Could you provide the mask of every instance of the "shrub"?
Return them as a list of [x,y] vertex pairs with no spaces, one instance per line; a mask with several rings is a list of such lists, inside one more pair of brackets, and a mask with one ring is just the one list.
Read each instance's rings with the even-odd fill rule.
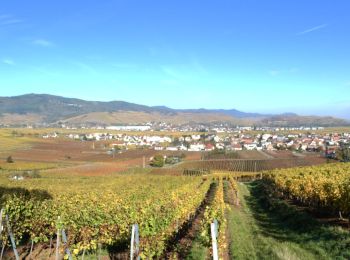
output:
[[151,166],[156,167],[163,167],[165,162],[164,159],[165,158],[161,155],[155,155],[153,159],[150,164]]
[[12,157],[13,156],[8,156],[6,160],[7,163],[14,163],[14,161]]

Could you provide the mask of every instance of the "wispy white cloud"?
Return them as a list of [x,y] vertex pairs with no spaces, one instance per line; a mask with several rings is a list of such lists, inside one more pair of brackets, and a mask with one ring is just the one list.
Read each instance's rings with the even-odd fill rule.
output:
[[208,72],[206,68],[195,58],[192,59],[192,64],[191,64],[194,69],[197,73],[203,74],[207,74]]
[[8,20],[7,20],[0,22],[0,25],[8,25],[17,24],[22,22],[22,20],[18,19],[10,19]]
[[0,17],[0,26],[10,25],[17,24],[23,22],[23,20],[17,18],[11,15],[7,14],[1,14]]
[[96,70],[94,69],[96,68],[94,68],[88,64],[87,64],[83,62],[75,61],[71,63],[75,64],[74,65],[78,67],[82,70],[90,74],[96,75],[98,74]]
[[269,74],[272,76],[277,76],[281,74],[293,74],[298,72],[299,70],[299,68],[293,67],[292,68],[286,69],[273,69],[268,71],[268,75]]
[[45,39],[37,39],[33,41],[32,40],[32,44],[39,46],[46,47],[51,47],[55,45],[54,43]]
[[296,34],[298,35],[302,35],[310,33],[324,28],[328,26],[328,24],[323,24],[316,26],[300,32]]
[[5,14],[0,14],[0,21],[4,19],[11,18],[11,15]]
[[40,72],[38,73],[43,74],[50,77],[57,77],[62,76],[62,74],[56,71],[51,70],[45,67],[41,67],[35,66],[31,68],[36,72]]
[[206,68],[196,59],[192,59],[189,63],[182,64],[174,66],[171,66],[167,65],[161,66],[161,71],[168,76],[178,79],[182,79],[190,77],[193,75],[203,74],[207,74],[208,72]]
[[299,68],[293,67],[294,68],[290,68],[288,71],[288,72],[293,73],[299,72]]
[[182,73],[175,69],[171,67],[167,66],[162,66],[161,69],[163,73],[171,77],[176,78],[183,78],[183,77]]
[[125,69],[129,69],[136,68],[137,66],[137,64],[131,63],[120,63],[116,62],[118,63],[112,63],[111,66],[116,68]]
[[270,70],[268,73],[272,76],[276,76],[280,74],[280,71],[278,70]]
[[8,65],[13,66],[15,65],[15,63],[12,59],[6,58],[2,60],[3,63]]

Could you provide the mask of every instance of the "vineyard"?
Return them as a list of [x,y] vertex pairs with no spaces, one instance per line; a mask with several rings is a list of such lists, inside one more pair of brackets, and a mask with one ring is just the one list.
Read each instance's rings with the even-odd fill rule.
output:
[[334,213],[340,212],[348,216],[350,215],[350,164],[331,164],[319,166],[279,170],[276,170],[264,173],[264,180],[271,191],[272,192],[277,192],[277,195],[292,199],[310,207],[313,207],[320,210],[325,210]]
[[[110,258],[125,259],[129,257],[131,231],[132,224],[138,224],[139,236],[139,256],[143,259],[183,259],[187,254],[192,254],[192,241],[195,239],[207,257],[213,256],[212,227],[214,219],[218,222],[216,233],[219,259],[226,259],[236,255],[239,260],[246,252],[240,252],[236,235],[246,231],[239,225],[235,226],[235,221],[244,221],[248,216],[243,215],[241,207],[248,207],[246,199],[248,195],[245,187],[236,181],[257,179],[269,193],[269,197],[278,198],[282,197],[297,200],[308,206],[326,208],[335,212],[339,210],[345,215],[349,213],[350,166],[346,164],[330,164],[328,165],[268,171],[261,173],[255,172],[235,172],[214,170],[204,176],[195,176],[197,172],[188,176],[180,176],[145,173],[131,173],[108,176],[84,177],[60,175],[46,175],[37,179],[25,179],[21,181],[13,181],[1,175],[0,200],[4,213],[8,216],[10,227],[17,244],[20,258],[30,255],[29,259],[54,259],[56,250],[58,230],[64,230],[68,240],[57,248],[61,258],[67,256],[67,248],[73,259],[83,259],[91,255],[95,255],[102,249],[107,250]],[[5,258],[13,258],[12,247],[8,234],[8,226],[4,225],[2,236]],[[187,237],[187,245],[181,242],[188,234],[190,228],[196,237]],[[242,242],[250,244],[242,233]],[[249,209],[243,214],[251,214]],[[348,235],[342,235],[344,239],[348,239]],[[235,229],[229,232],[233,225]]]
[[[31,242],[35,245],[44,245],[50,248],[46,253],[48,257],[54,253],[52,245],[58,229],[64,229],[68,237],[66,245],[60,248],[60,254],[64,256],[64,249],[69,248],[75,258],[96,251],[100,246],[118,248],[119,254],[127,251],[131,233],[131,227],[134,223],[138,223],[140,232],[140,257],[145,258],[159,258],[163,255],[169,241],[175,237],[178,230],[195,216],[197,210],[204,200],[213,180],[207,180],[200,177],[176,177],[139,174],[127,176],[76,178],[51,178],[27,179],[20,183],[5,179],[1,179],[1,204],[9,218],[13,234],[19,244],[27,244]],[[219,233],[223,234],[225,229],[223,212],[224,208],[223,197],[222,178],[217,177],[214,181],[217,186],[213,207],[207,208],[202,224],[202,232],[203,240],[209,248],[210,234],[209,229],[211,221],[215,218],[219,221],[220,225]],[[6,242],[6,247],[11,246],[4,231],[1,239]],[[221,249],[224,245],[224,238],[221,234],[218,241]]]
[[225,159],[207,160],[189,161],[182,164],[181,167],[188,169],[202,169],[219,170],[223,170],[235,172],[239,171],[246,172],[257,172],[281,168],[287,168],[303,166],[307,166],[317,164],[324,163],[323,158],[307,158],[309,159],[301,158],[289,158],[287,159],[265,159],[261,160],[249,159]]
[[239,154],[236,152],[229,151],[223,150],[214,150],[203,154],[202,159],[205,160],[222,159],[239,159]]

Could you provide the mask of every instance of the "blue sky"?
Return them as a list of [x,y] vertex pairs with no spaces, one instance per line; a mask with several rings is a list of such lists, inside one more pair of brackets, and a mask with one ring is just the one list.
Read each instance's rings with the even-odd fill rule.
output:
[[92,100],[123,100],[148,105],[164,105],[175,108],[235,108],[243,111],[268,113],[295,112],[302,114],[326,114],[350,118],[350,2],[346,0],[310,0],[306,1],[298,0],[259,0],[173,1],[155,0],[149,1],[119,0],[89,1],[3,0],[0,6],[0,96],[9,96],[27,93],[46,93]]

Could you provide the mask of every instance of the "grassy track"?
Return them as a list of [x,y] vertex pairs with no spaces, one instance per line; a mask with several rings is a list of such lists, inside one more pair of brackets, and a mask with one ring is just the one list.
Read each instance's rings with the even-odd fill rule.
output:
[[298,212],[295,208],[282,202],[274,202],[274,204],[269,204],[265,198],[260,186],[258,182],[247,184],[240,184],[239,189],[240,207],[233,206],[227,213],[228,223],[228,229],[230,236],[230,251],[232,259],[350,259],[350,235],[348,231],[335,227],[323,226],[306,214],[302,212]]

